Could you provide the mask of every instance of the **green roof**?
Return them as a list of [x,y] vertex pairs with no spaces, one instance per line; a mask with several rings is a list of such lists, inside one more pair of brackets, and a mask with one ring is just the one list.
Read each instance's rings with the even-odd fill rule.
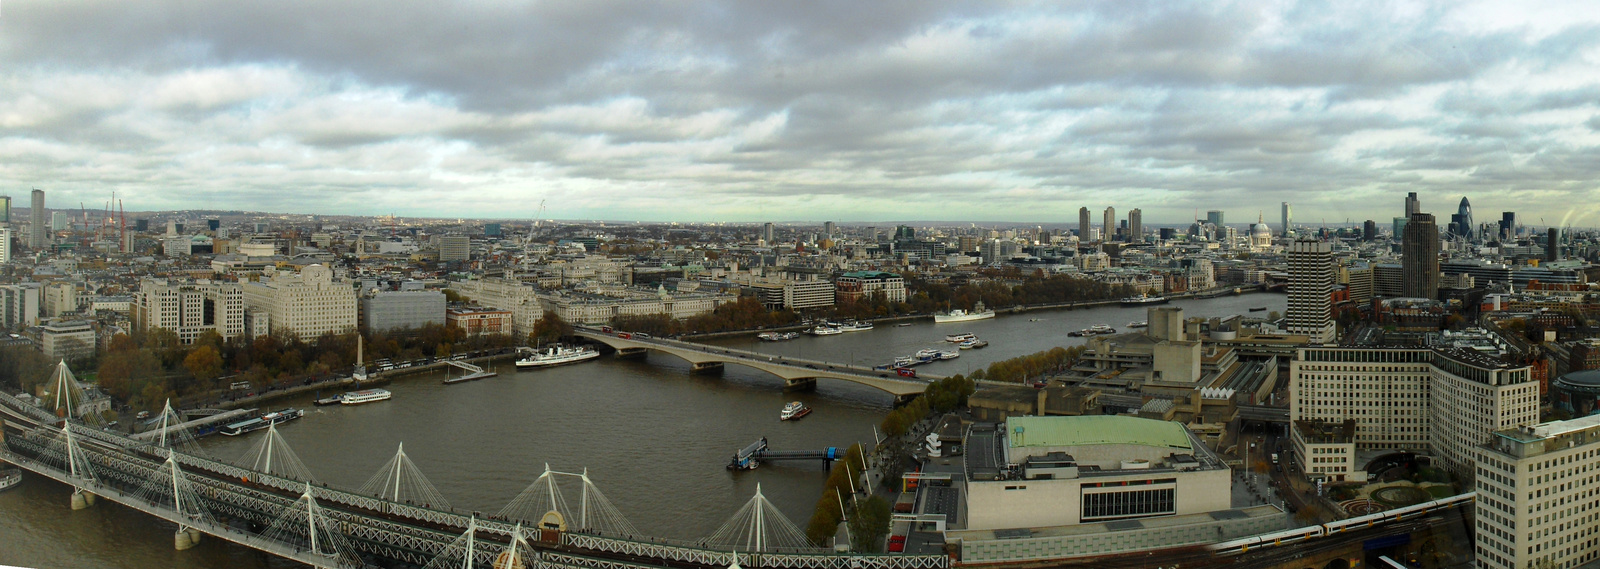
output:
[[1030,416],[1009,418],[1006,425],[1008,443],[1011,448],[1030,447],[1061,447],[1121,444],[1192,450],[1191,440],[1183,426],[1176,422],[1125,416],[1098,415],[1089,416],[1036,417]]

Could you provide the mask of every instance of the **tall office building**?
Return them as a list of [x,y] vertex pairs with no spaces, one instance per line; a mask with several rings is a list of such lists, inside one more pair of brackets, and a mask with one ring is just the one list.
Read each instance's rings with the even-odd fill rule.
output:
[[1560,259],[1560,238],[1559,229],[1555,227],[1549,228],[1546,243],[1546,261],[1552,262]]
[[835,223],[831,221],[827,221],[824,225],[824,235],[831,238],[832,236],[836,235],[836,227]]
[[1289,282],[1287,303],[1286,328],[1289,333],[1307,335],[1312,344],[1330,343],[1335,339],[1335,333],[1331,307],[1332,294],[1335,283],[1335,264],[1330,243],[1308,238],[1302,238],[1292,242],[1288,255]]
[[1290,230],[1292,221],[1291,214],[1291,206],[1289,202],[1281,202],[1281,211],[1282,235],[1286,237],[1292,235]]
[[5,225],[10,222],[11,200],[10,196],[0,195],[0,225]]
[[1131,243],[1141,243],[1145,240],[1143,239],[1142,218],[1142,211],[1137,208],[1128,211],[1128,236],[1127,241]]
[[31,248],[38,249],[46,247],[47,243],[47,219],[45,213],[45,194],[43,190],[33,189],[31,197],[30,222],[31,226],[29,245]]
[[1114,207],[1107,207],[1104,211],[1103,215],[1102,240],[1106,242],[1112,241],[1116,233],[1116,217]]
[[1437,299],[1440,275],[1439,268],[1439,237],[1438,230],[1433,214],[1417,213],[1410,217],[1404,227],[1402,250],[1403,254],[1404,297]]
[[1090,212],[1087,207],[1081,207],[1079,211],[1079,226],[1078,235],[1081,243],[1089,241],[1090,237],[1091,221]]
[[11,237],[10,228],[6,225],[0,222],[0,265],[4,265],[9,263],[11,259]]
[[471,260],[471,246],[470,237],[463,235],[448,235],[439,237],[439,260],[442,262]]
[[1452,215],[1451,222],[1455,228],[1454,235],[1461,237],[1469,241],[1473,240],[1474,236],[1474,224],[1471,212],[1471,207],[1468,199],[1464,196],[1459,204],[1457,213]]
[[1212,210],[1207,212],[1207,218],[1206,216],[1207,223],[1221,228],[1225,225],[1224,212],[1217,210]]
[[137,328],[143,330],[162,328],[177,334],[183,344],[192,344],[204,331],[213,330],[226,340],[245,333],[245,308],[241,284],[203,280],[188,282],[173,280],[147,278],[141,281],[139,291],[135,293],[132,320]]
[[51,217],[50,228],[53,231],[62,231],[68,229],[70,225],[70,220],[68,214],[65,212],[58,211],[52,213]]
[[1408,217],[1396,217],[1392,219],[1392,239],[1399,240],[1403,239],[1405,227],[1408,221]]
[[769,245],[775,242],[775,227],[773,223],[768,222],[763,224],[762,235],[762,239]]
[[1600,416],[1592,415],[1583,418],[1502,429],[1489,438],[1476,462],[1479,472],[1473,479],[1479,497],[1475,505],[1477,567],[1501,569],[1528,567],[1591,567],[1600,556],[1600,523],[1596,523],[1596,510],[1600,508],[1593,482],[1600,467]]
[[1504,240],[1516,239],[1516,213],[1507,211],[1509,212],[1502,212],[1502,217],[1499,223],[1500,238]]
[[1416,192],[1409,192],[1405,201],[1405,217],[1407,218],[1420,212],[1420,204]]
[[1362,237],[1364,241],[1374,241],[1377,235],[1376,222],[1369,219],[1364,222],[1363,227],[1363,233]]
[[328,332],[340,334],[355,330],[357,326],[357,296],[354,288],[345,280],[336,280],[331,269],[319,264],[303,267],[300,272],[268,270],[258,282],[242,283],[244,305],[248,310],[267,315],[272,332],[297,334],[302,339],[313,340]]

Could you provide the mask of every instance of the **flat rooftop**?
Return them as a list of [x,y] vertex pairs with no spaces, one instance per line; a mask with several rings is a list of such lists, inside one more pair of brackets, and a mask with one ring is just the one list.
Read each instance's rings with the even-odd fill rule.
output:
[[1038,447],[1066,447],[1092,445],[1135,445],[1192,450],[1191,439],[1182,424],[1174,422],[1125,416],[1089,415],[1057,417],[1011,417],[1005,425],[1009,448]]
[[1183,515],[1150,517],[1127,520],[1030,528],[978,530],[947,530],[946,542],[962,540],[970,541],[1077,536],[1112,533],[1122,531],[1212,523],[1223,520],[1266,517],[1283,514],[1283,510],[1271,505],[1262,505],[1244,508]]

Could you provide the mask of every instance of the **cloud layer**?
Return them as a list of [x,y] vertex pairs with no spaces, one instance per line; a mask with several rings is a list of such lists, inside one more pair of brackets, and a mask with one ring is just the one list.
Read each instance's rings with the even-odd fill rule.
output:
[[99,203],[114,189],[137,209],[216,208],[303,212],[502,217],[528,217],[544,199],[554,217],[665,220],[954,220],[1075,221],[1077,207],[1143,208],[1147,222],[1184,222],[1195,210],[1224,209],[1239,223],[1290,200],[1301,223],[1390,218],[1407,191],[1420,192],[1426,209],[1445,214],[1465,194],[1481,212],[1515,209],[1527,220],[1596,225],[1600,172],[1600,14],[1581,2],[1394,5],[1387,2],[1113,2],[1097,3],[867,2],[426,2],[280,2],[11,2],[0,21],[0,192],[18,196],[34,185],[50,191],[52,204]]

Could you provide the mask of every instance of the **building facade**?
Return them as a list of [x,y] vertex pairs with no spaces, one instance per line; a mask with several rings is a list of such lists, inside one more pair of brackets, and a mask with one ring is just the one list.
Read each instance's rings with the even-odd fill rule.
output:
[[261,281],[248,283],[243,286],[245,308],[263,313],[268,316],[272,332],[294,334],[305,340],[313,340],[325,333],[343,334],[354,331],[357,326],[357,292],[349,282],[335,279],[332,270],[319,264],[305,266],[300,272],[278,271],[264,273]]
[[0,285],[0,325],[7,329],[16,330],[38,324],[42,311],[42,287],[36,283],[20,283],[12,285]]
[[452,307],[445,310],[445,321],[447,326],[458,328],[470,335],[511,334],[514,328],[512,313],[507,310],[477,307]]
[[1586,417],[1497,431],[1478,453],[1474,479],[1478,495],[1474,517],[1477,567],[1512,569],[1528,567],[1587,567],[1600,558],[1600,491],[1596,487],[1600,479],[1600,414]]
[[1433,214],[1419,213],[1410,217],[1405,226],[1402,247],[1403,254],[1402,263],[1404,276],[1403,287],[1403,296],[1416,298],[1437,299],[1439,287],[1439,233]]
[[226,340],[242,335],[245,330],[245,309],[243,287],[238,284],[204,280],[189,282],[160,279],[144,279],[133,299],[132,314],[134,326],[146,331],[159,327],[174,332],[183,344],[192,344],[205,330],[213,330]]
[[516,274],[509,272],[501,276],[451,282],[447,288],[481,305],[508,310],[513,314],[513,332],[520,335],[528,334],[543,316],[545,309],[534,286],[517,278]]
[[1306,335],[1313,344],[1329,343],[1335,339],[1335,326],[1332,316],[1332,294],[1335,282],[1335,264],[1330,243],[1312,239],[1298,239],[1291,244],[1288,256],[1289,277],[1286,322],[1287,333]]
[[361,299],[363,328],[370,332],[383,332],[406,329],[417,329],[429,324],[446,325],[446,296],[440,291],[377,291],[370,296]]
[[439,237],[439,262],[462,261],[470,260],[471,244],[469,236],[455,235],[448,235]]
[[69,361],[93,357],[96,352],[97,344],[96,332],[90,323],[85,321],[48,324],[42,327],[40,338],[41,351],[53,361],[65,360]]
[[859,271],[844,273],[835,280],[837,300],[842,301],[847,300],[855,301],[881,293],[888,302],[904,302],[907,298],[904,278],[897,274],[880,271]]
[[29,246],[34,249],[42,249],[48,245],[48,230],[45,206],[45,194],[43,190],[33,189],[31,195],[30,224],[30,233]]

